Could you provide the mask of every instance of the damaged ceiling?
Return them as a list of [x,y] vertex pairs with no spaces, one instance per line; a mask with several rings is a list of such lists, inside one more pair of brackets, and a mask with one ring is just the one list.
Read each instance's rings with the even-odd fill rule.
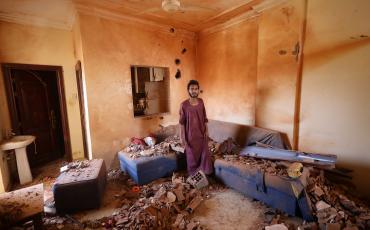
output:
[[286,1],[284,0],[214,0],[210,1],[180,0],[181,7],[179,11],[171,13],[164,11],[161,7],[161,0],[66,0],[62,1],[54,0],[36,0],[32,1],[12,0],[4,0],[0,2],[0,19],[6,21],[24,24],[28,24],[51,27],[61,29],[71,29],[75,19],[76,10],[86,13],[92,14],[103,15],[127,20],[134,19],[139,19],[143,22],[150,22],[186,30],[196,32],[224,23],[236,18],[246,18],[254,16],[264,10]]

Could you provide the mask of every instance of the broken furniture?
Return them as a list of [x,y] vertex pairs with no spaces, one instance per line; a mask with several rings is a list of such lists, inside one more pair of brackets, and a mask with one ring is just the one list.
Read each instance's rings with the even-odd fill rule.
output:
[[0,194],[0,229],[7,229],[13,225],[22,222],[33,220],[33,224],[35,229],[40,229],[42,225],[42,216],[44,204],[44,193],[43,184],[41,183],[36,185],[32,186],[6,193]]
[[16,155],[16,159],[18,172],[20,183],[21,185],[28,183],[32,181],[32,176],[27,156],[26,147],[30,144],[35,141],[36,137],[35,136],[27,135],[22,135],[18,136],[14,136],[10,139],[5,141],[0,144],[0,149],[4,151],[10,150],[14,150]]
[[338,156],[332,155],[327,155],[308,153],[289,150],[285,150],[276,148],[268,147],[270,148],[255,146],[247,146],[241,150],[241,155],[267,159],[280,160],[299,162],[310,164],[314,164],[317,166],[325,168],[334,168]]
[[242,164],[238,162],[232,162],[222,159],[217,159],[214,164],[216,177],[222,181],[226,185],[244,194],[245,195],[261,201],[266,204],[272,207],[280,210],[294,216],[301,216],[306,220],[311,221],[313,218],[310,203],[305,190],[306,183],[304,180],[296,179],[269,174],[262,171],[252,165]]
[[61,173],[57,179],[53,187],[55,206],[58,213],[67,213],[82,210],[97,208],[100,206],[105,188],[106,182],[106,167],[103,159],[93,159],[84,164],[84,167],[79,167],[71,168]]
[[129,174],[134,181],[139,185],[143,185],[148,183],[159,178],[171,175],[173,172],[177,170],[177,157],[175,151],[164,155],[143,157],[136,158],[134,159],[130,157],[130,153],[128,153],[122,150],[118,154],[118,158],[120,162],[120,166],[121,170]]

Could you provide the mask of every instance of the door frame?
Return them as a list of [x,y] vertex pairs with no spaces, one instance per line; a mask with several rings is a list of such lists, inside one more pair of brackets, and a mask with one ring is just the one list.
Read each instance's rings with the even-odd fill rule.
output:
[[81,61],[78,60],[75,66],[76,78],[78,92],[79,104],[80,112],[80,116],[82,132],[83,143],[84,151],[84,155],[85,159],[89,159],[87,144],[87,139],[86,122],[85,115],[86,117],[85,108],[85,101],[84,94],[82,70],[82,66]]
[[72,155],[70,137],[69,127],[67,113],[67,109],[64,83],[63,70],[62,66],[37,65],[31,64],[6,63],[2,63],[2,68],[6,93],[10,116],[12,130],[17,134],[21,133],[20,132],[18,123],[19,117],[15,103],[15,98],[13,90],[13,83],[11,80],[11,70],[14,69],[24,70],[47,71],[54,71],[56,72],[58,95],[60,107],[61,119],[63,133],[64,147],[65,154],[70,162],[72,159]]

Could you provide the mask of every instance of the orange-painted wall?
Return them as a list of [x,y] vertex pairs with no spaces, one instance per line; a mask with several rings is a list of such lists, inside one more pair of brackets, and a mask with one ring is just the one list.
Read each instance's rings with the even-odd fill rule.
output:
[[[195,77],[195,38],[177,31],[171,33],[149,26],[105,19],[95,16],[80,14],[79,16],[86,81],[91,133],[92,153],[93,158],[103,158],[109,166],[118,151],[128,144],[131,137],[141,137],[158,128],[160,124],[170,124],[178,122],[179,105],[187,96],[186,85],[189,80]],[[134,118],[132,99],[130,65],[141,65],[169,67],[170,75],[170,113],[163,116],[163,121],[158,115],[151,118]],[[174,78],[177,68],[181,68],[182,76],[179,80]],[[175,58],[181,58],[181,66],[175,65]],[[187,53],[181,54],[183,48],[187,49]]]
[[[366,0],[345,1],[327,0],[309,0],[307,11],[307,26],[302,79],[299,145],[301,151],[336,154],[340,165],[354,170],[354,181],[361,193],[369,198],[370,185],[363,178],[370,174],[370,145],[368,140],[370,136],[370,38],[370,14],[370,2]],[[197,47],[197,73],[204,91],[203,95],[209,116],[214,119],[236,123],[251,124],[254,119],[257,126],[268,128],[287,133],[291,142],[293,138],[298,63],[295,56],[292,52],[301,34],[301,28],[304,16],[304,0],[293,0],[264,12],[255,19],[251,19],[204,37],[200,37]]]
[[242,124],[253,125],[255,121],[256,80],[257,78],[257,57],[258,21],[253,19],[211,34],[201,34],[197,44],[197,74],[203,94],[201,95],[205,102],[208,117],[212,119]]
[[338,1],[334,0],[310,0],[308,3],[307,30],[304,61],[300,126],[299,146],[300,150],[336,154],[338,158],[339,165],[353,169],[354,181],[359,190],[370,199],[370,185],[367,180],[370,173],[370,99],[370,23],[370,1],[366,0]]
[[292,144],[293,138],[296,85],[298,62],[297,56],[294,52],[296,45],[299,41],[303,16],[303,0],[295,0],[266,11],[259,17],[258,52],[257,94],[256,107],[256,126],[278,130],[287,134],[290,141]]

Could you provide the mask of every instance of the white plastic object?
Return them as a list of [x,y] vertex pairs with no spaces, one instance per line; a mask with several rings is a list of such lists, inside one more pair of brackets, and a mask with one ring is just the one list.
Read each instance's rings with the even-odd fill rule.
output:
[[153,147],[156,143],[156,138],[149,136],[147,137],[146,138],[145,136],[144,141],[148,146]]

